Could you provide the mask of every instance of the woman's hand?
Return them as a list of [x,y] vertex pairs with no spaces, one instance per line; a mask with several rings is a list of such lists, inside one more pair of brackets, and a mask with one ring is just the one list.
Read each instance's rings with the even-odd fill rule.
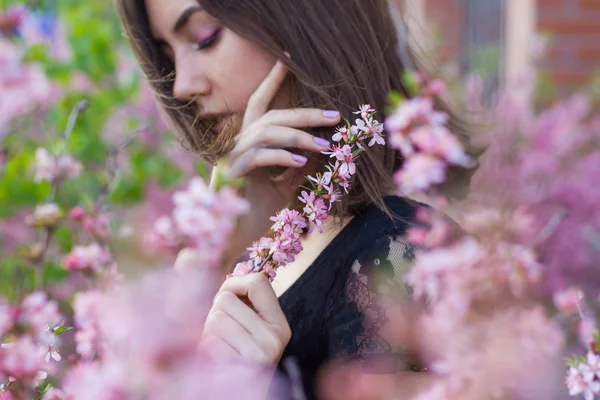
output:
[[232,358],[239,357],[249,361],[275,366],[279,361],[291,337],[291,330],[277,298],[266,276],[261,273],[229,278],[222,286],[217,294],[205,324],[202,341],[206,348],[213,351],[220,357]]
[[[287,75],[287,67],[279,61],[250,98],[245,113],[241,129],[236,139],[236,145],[226,158],[225,163],[221,163],[213,170],[213,178],[217,173],[235,177],[246,177],[246,185],[242,194],[251,204],[251,213],[241,218],[237,229],[226,252],[225,268],[229,268],[242,254],[244,250],[267,231],[270,225],[269,217],[287,205],[302,182],[304,174],[298,173],[300,180],[291,179],[294,171],[298,171],[308,163],[307,157],[290,152],[292,148],[311,153],[320,153],[328,148],[329,143],[302,130],[302,128],[336,126],[340,121],[339,112],[316,109],[275,109],[269,110]],[[291,169],[275,181],[265,167],[287,167]]]
[[318,153],[327,149],[329,145],[329,141],[314,136],[300,129],[315,127],[336,126],[340,121],[340,112],[303,108],[276,110],[269,110],[287,75],[288,70],[283,62],[278,61],[269,74],[249,99],[240,132],[236,138],[236,145],[226,158],[228,175],[234,177],[244,176],[253,170],[260,167],[279,166],[297,168],[306,165],[306,157],[295,154],[286,149],[295,148],[311,152]]

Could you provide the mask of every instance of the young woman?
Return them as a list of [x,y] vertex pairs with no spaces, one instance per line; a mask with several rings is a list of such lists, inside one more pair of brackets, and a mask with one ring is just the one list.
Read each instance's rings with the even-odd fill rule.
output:
[[[362,104],[369,104],[378,111],[378,120],[384,121],[389,91],[395,90],[408,95],[401,79],[405,67],[397,49],[403,46],[384,0],[117,0],[125,30],[140,63],[187,147],[214,164],[223,160],[228,174],[247,178],[243,194],[251,203],[251,213],[241,221],[227,254],[226,267],[232,266],[250,244],[266,233],[277,211],[294,203],[306,175],[322,169],[327,159],[320,153],[326,149],[337,126]],[[318,397],[318,372],[328,361],[349,360],[386,367],[378,373],[396,374],[406,381],[406,396],[423,373],[411,378],[409,371],[420,371],[414,360],[379,338],[378,329],[387,317],[375,302],[375,286],[387,285],[402,293],[408,291],[400,284],[415,253],[403,238],[416,212],[412,202],[398,197],[392,175],[402,161],[390,147],[374,146],[361,156],[352,189],[332,212],[334,216],[323,234],[315,233],[303,239],[303,251],[294,263],[281,270],[272,285],[262,274],[229,279],[224,283],[207,320],[204,340],[224,352],[275,366],[287,359],[296,361],[307,397]],[[365,313],[370,313],[370,324],[365,324]],[[372,278],[379,271],[385,278]]]

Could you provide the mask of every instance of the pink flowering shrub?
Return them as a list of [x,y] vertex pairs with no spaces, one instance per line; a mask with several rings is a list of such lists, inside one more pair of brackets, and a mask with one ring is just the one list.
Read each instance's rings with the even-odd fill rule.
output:
[[284,209],[270,219],[275,223],[271,228],[273,232],[273,238],[263,237],[250,248],[249,260],[236,265],[232,275],[241,275],[263,271],[267,273],[271,280],[275,278],[277,269],[295,260],[295,256],[303,250],[300,237],[306,227],[308,233],[312,233],[316,228],[322,234],[323,224],[327,219],[332,206],[341,196],[340,187],[347,193],[352,181],[352,177],[356,172],[356,160],[364,150],[363,143],[368,140],[368,147],[378,144],[386,144],[383,135],[383,126],[374,118],[375,110],[368,105],[362,105],[359,111],[353,113],[361,116],[352,124],[348,121],[346,126],[338,127],[332,138],[335,143],[328,150],[323,152],[336,162],[326,165],[326,171],[306,178],[311,186],[310,191],[302,190],[298,199],[303,204],[302,213],[295,210]]
[[[63,18],[71,18],[72,31],[53,14],[16,8],[0,12],[0,196],[0,231],[17,239],[0,242],[0,399],[71,399],[250,398],[272,382],[271,372],[262,366],[226,359],[201,343],[203,323],[220,280],[222,254],[239,215],[253,211],[228,180],[211,190],[200,176],[204,166],[183,155],[178,143],[164,139],[168,126],[158,117],[147,87],[136,87],[136,71],[127,55],[116,62],[101,49],[111,49],[121,41],[90,20],[82,27],[87,5],[75,5]],[[600,223],[598,186],[600,122],[593,99],[582,93],[549,108],[535,110],[524,97],[503,96],[494,111],[493,123],[476,137],[488,149],[482,160],[472,160],[448,125],[449,116],[435,106],[446,85],[416,77],[409,82],[413,97],[395,102],[387,119],[380,124],[369,104],[361,107],[355,120],[335,130],[325,170],[309,177],[299,196],[301,210],[284,209],[272,217],[271,233],[251,245],[248,261],[237,265],[233,275],[264,271],[272,277],[302,251],[300,234],[321,232],[333,204],[348,192],[364,148],[389,143],[403,155],[404,163],[395,176],[400,196],[420,196],[434,207],[418,211],[419,224],[408,233],[408,239],[417,249],[417,258],[404,280],[420,308],[385,298],[389,319],[381,334],[387,341],[418,352],[432,380],[417,399],[557,398],[564,392],[590,400],[600,395],[600,349],[596,323],[600,301]],[[396,398],[403,393],[402,381],[391,375],[363,374],[356,365],[331,366],[324,376],[324,392],[328,398]],[[469,199],[455,205],[440,194],[453,169],[471,167],[480,162]],[[199,257],[194,265],[150,271],[148,265],[170,266],[156,255],[173,253],[191,247]],[[151,232],[137,243],[130,238],[136,231]],[[171,198],[172,213],[164,205],[163,198]],[[564,366],[565,354],[578,353]]]

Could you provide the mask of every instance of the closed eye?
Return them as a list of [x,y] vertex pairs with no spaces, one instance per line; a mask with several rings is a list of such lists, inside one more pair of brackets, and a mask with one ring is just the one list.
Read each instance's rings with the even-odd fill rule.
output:
[[219,38],[221,33],[221,28],[219,28],[211,36],[196,45],[195,50],[199,51],[211,48],[214,44],[215,45]]

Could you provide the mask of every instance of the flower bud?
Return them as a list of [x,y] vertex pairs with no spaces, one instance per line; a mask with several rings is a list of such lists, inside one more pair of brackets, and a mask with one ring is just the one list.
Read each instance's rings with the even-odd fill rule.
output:
[[72,209],[69,213],[69,219],[70,219],[77,222],[81,222],[81,221],[86,214],[86,212],[81,206],[77,206]]
[[59,222],[62,217],[62,213],[59,207],[54,203],[49,203],[37,207],[34,213],[26,218],[26,221],[29,225],[41,228],[53,229],[57,226]]

